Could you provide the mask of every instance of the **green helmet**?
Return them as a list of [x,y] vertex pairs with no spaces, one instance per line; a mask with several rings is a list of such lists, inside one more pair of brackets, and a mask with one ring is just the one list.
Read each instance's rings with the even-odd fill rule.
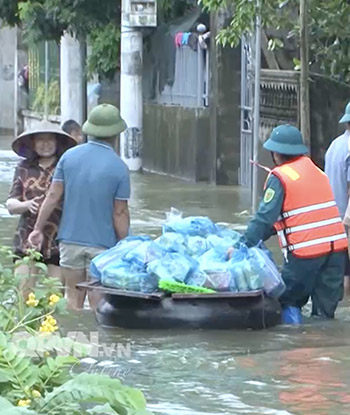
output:
[[296,127],[286,124],[285,125],[281,125],[274,128],[268,140],[264,143],[263,147],[267,150],[281,154],[288,155],[303,155],[308,152],[308,148],[304,145],[303,140],[302,134]]
[[112,105],[108,104],[101,104],[92,109],[87,121],[83,124],[83,130],[84,134],[94,137],[99,138],[107,138],[116,136],[125,130],[127,126],[125,122],[120,115],[119,109]]
[[342,117],[339,122],[340,123],[349,123],[350,121],[350,101],[346,106],[344,115]]

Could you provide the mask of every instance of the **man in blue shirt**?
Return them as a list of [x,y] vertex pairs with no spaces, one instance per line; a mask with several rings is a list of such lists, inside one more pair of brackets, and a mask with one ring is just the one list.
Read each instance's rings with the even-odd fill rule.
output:
[[[335,198],[336,202],[338,206],[341,218],[344,219],[345,214],[349,198],[350,172],[350,102],[346,105],[345,113],[338,123],[342,124],[346,124],[346,129],[344,133],[332,141],[332,142],[325,155],[325,172],[329,178]],[[346,255],[344,286],[346,296],[350,296],[350,265],[349,256]]]
[[[130,181],[128,168],[113,149],[117,136],[126,129],[126,125],[117,108],[107,103],[96,107],[92,110],[88,120],[83,127],[83,132],[92,138],[87,143],[76,147],[76,151],[67,151],[61,158],[57,166],[51,187],[40,211],[34,230],[29,239],[32,246],[39,247],[42,241],[42,230],[51,212],[60,202],[63,196],[63,211],[58,233],[58,238],[60,245],[60,264],[63,269],[63,276],[67,290],[68,308],[73,309],[82,309],[86,294],[76,289],[76,284],[87,280],[91,259],[102,251],[112,247],[121,239],[127,236],[129,228],[129,219],[128,200],[130,196]],[[95,308],[98,298],[90,296],[90,306]]]

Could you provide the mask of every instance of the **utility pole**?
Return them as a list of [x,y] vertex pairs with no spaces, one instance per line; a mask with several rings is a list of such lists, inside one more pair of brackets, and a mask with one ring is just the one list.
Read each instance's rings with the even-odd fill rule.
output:
[[310,107],[309,84],[309,53],[308,30],[308,0],[300,0],[300,63],[301,67],[300,76],[300,125],[305,144],[310,148]]
[[258,207],[258,168],[257,164],[258,160],[260,123],[260,89],[261,67],[261,16],[260,14],[261,0],[257,0],[257,10],[255,34],[255,69],[254,92],[254,109],[253,118],[254,122],[253,127],[253,169],[252,192],[252,210],[254,214],[257,211]]
[[120,147],[120,151],[121,157],[132,171],[137,171],[141,169],[142,165],[142,135],[143,113],[142,84],[143,56],[143,38],[140,28],[145,27],[153,27],[157,25],[157,5],[156,0],[122,0],[121,37],[121,79],[120,102],[121,115],[124,119],[128,127],[126,131],[121,134]]

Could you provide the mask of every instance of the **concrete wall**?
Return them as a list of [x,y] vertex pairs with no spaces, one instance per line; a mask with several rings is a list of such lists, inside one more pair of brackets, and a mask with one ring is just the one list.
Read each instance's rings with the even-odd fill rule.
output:
[[78,40],[66,33],[61,39],[60,52],[60,89],[61,115],[63,122],[72,119],[81,124],[84,122],[83,109],[82,103],[83,97],[83,77],[82,56],[80,44]]
[[212,181],[222,185],[238,185],[238,174],[240,163],[240,92],[241,82],[240,78],[241,66],[241,54],[240,47],[236,48],[218,46],[216,42],[216,34],[226,23],[228,17],[225,10],[211,16],[211,72],[210,95],[211,127],[212,156],[214,157],[214,165],[215,173]]
[[[29,130],[35,128],[38,123],[42,121],[44,117],[43,114],[40,114],[30,110],[24,110],[20,113],[22,114],[23,122],[23,130]],[[61,116],[57,115],[49,115],[48,117],[48,121],[55,125],[60,125],[61,123]]]
[[8,27],[2,27],[0,22],[0,90],[1,94],[0,105],[0,132],[5,133],[13,133],[15,126],[15,112],[14,108],[15,102],[14,96],[15,92],[15,86],[14,82],[16,82],[15,66],[16,44],[16,30]]
[[209,160],[210,124],[209,113],[208,109],[185,108],[178,106],[166,106],[146,103],[144,107],[143,144],[143,167],[147,170],[163,173],[194,181],[210,181],[208,168]]

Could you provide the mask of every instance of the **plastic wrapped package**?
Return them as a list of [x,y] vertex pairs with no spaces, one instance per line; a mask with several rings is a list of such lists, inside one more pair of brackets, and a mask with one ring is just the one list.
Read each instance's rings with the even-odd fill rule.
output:
[[208,276],[206,273],[198,269],[190,273],[190,274],[186,280],[185,283],[191,286],[203,287],[205,284],[207,280]]
[[148,293],[153,292],[158,289],[158,278],[153,275],[149,275],[145,272],[139,270],[128,262],[120,261],[102,272],[102,283],[104,286],[122,290]]
[[134,249],[129,252],[124,256],[124,260],[133,264],[139,267],[143,267],[153,260],[158,259],[162,257],[166,254],[166,250],[160,245],[152,241],[145,241]]
[[221,292],[230,291],[231,281],[231,274],[229,270],[227,269],[226,271],[220,270],[214,270],[206,271],[207,277],[204,287],[217,291]]
[[245,292],[249,291],[249,287],[247,283],[245,275],[244,270],[241,263],[234,263],[230,262],[229,271],[230,269],[231,277],[231,291]]
[[147,273],[156,275],[160,279],[172,279],[179,282],[184,282],[191,272],[195,270],[198,266],[197,262],[193,259],[189,257],[182,255],[178,253],[167,253],[163,258],[150,262],[147,267]]
[[232,278],[235,282],[236,287],[239,292],[244,292],[249,291],[250,287],[246,276],[249,273],[246,273],[247,265],[248,249],[245,245],[241,244],[239,248],[234,250],[232,257],[229,262],[229,268]]
[[225,250],[218,251],[214,248],[212,248],[197,259],[199,264],[199,270],[204,272],[211,271],[227,271],[228,267],[228,262],[226,259],[226,254]]
[[189,217],[182,219],[178,219],[172,220],[166,223],[163,227],[163,233],[170,232],[180,233],[181,234],[191,236],[200,236],[205,237],[210,234],[214,234],[217,232],[217,228],[215,224],[207,217],[203,217]]
[[275,264],[270,257],[267,250],[259,249],[258,247],[254,247],[249,249],[249,260],[252,267],[257,274],[259,274],[262,279],[264,291],[268,295],[275,298],[278,298],[282,295],[286,288],[280,273],[277,268]]
[[227,236],[225,237],[220,237],[216,235],[211,235],[207,237],[207,241],[209,246],[209,248],[213,248],[218,254],[226,258],[227,253],[228,249],[234,245],[235,244],[234,240]]
[[206,238],[209,248],[213,248],[219,245],[223,242],[223,238],[220,236],[213,234],[215,235],[210,235]]
[[174,252],[185,253],[186,251],[186,241],[185,237],[181,234],[179,234],[172,232],[167,232],[155,240],[155,242],[163,247],[166,251],[170,252]]
[[100,280],[102,273],[105,268],[118,261],[122,260],[127,253],[132,250],[146,241],[150,241],[150,238],[147,236],[129,236],[118,242],[114,247],[107,250],[98,255],[91,261],[90,272],[93,277]]
[[247,283],[250,290],[259,290],[263,288],[263,281],[262,277],[251,265],[249,261],[249,259],[247,259],[243,261],[243,270],[245,277]]
[[242,235],[238,232],[229,228],[217,224],[218,231],[218,235],[222,238],[230,238],[232,241],[232,246],[239,241]]
[[230,289],[231,275],[228,266],[228,262],[226,259],[226,251],[223,249],[218,251],[217,247],[211,249],[204,254],[198,259],[199,265],[199,270],[207,275],[204,287],[218,291],[229,291]]
[[198,257],[208,251],[209,247],[207,240],[205,238],[198,236],[192,236],[187,238],[187,249],[189,254],[193,256]]
[[147,253],[148,249],[152,243],[152,241],[145,241],[134,249],[129,251],[124,257],[124,260],[131,263],[135,264],[140,267],[141,267],[146,264],[147,260]]

